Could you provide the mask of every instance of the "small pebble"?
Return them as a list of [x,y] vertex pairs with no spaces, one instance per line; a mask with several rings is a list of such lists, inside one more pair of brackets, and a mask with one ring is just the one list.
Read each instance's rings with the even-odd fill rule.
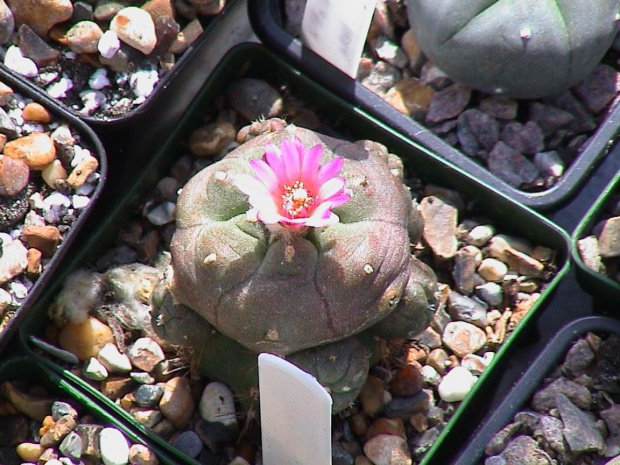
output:
[[101,459],[105,465],[124,465],[128,463],[129,459],[129,445],[123,434],[117,429],[108,427],[103,429],[99,434]]
[[458,402],[464,399],[470,391],[477,379],[470,371],[462,367],[456,367],[451,370],[444,377],[439,385],[438,390],[439,396],[446,402]]
[[234,395],[230,388],[221,382],[211,382],[204,388],[199,404],[199,411],[202,418],[207,421],[212,422],[219,422],[230,428],[237,428],[238,424],[234,399]]

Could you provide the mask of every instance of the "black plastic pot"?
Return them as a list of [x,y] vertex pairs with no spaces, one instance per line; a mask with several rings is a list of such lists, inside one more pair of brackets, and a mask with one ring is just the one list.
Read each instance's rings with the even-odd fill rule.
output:
[[58,400],[69,402],[78,412],[82,416],[88,414],[96,418],[101,425],[116,428],[133,444],[143,444],[156,454],[160,463],[167,465],[173,465],[177,462],[168,457],[156,446],[136,432],[128,428],[106,409],[101,407],[90,398],[78,390],[55,372],[41,365],[31,358],[25,357],[14,357],[0,362],[0,383],[20,381],[26,381],[34,387],[44,388],[49,395],[56,395]]
[[592,234],[593,229],[599,221],[603,220],[605,212],[611,208],[613,200],[620,194],[620,173],[617,173],[613,180],[609,183],[579,224],[572,235],[572,246],[571,251],[573,259],[576,265],[577,276],[582,286],[597,299],[604,303],[611,304],[620,302],[620,282],[614,280],[608,276],[602,273],[589,268],[584,262],[578,250],[578,242],[582,239]]
[[380,97],[360,84],[304,45],[284,30],[282,18],[281,2],[277,0],[255,0],[249,4],[250,19],[257,34],[264,44],[308,76],[353,105],[369,113],[391,128],[404,135],[407,139],[425,147],[459,168],[523,204],[540,211],[551,211],[565,204],[579,192],[580,185],[584,183],[600,161],[606,156],[620,128],[620,106],[616,107],[601,125],[578,156],[566,170],[563,175],[551,188],[537,192],[529,192],[518,189],[508,184],[458,150],[446,143],[424,126],[393,108]]
[[467,422],[468,405],[474,398],[483,398],[497,376],[501,376],[504,354],[514,341],[524,334],[547,304],[569,267],[569,239],[565,232],[535,212],[523,206],[491,186],[481,183],[470,174],[406,139],[381,122],[318,85],[262,47],[255,44],[242,44],[230,50],[162,146],[144,146],[143,149],[154,153],[141,175],[130,184],[127,193],[119,189],[117,203],[90,242],[50,287],[37,306],[37,310],[20,328],[20,341],[22,349],[67,378],[129,422],[134,420],[89,385],[58,364],[35,354],[30,335],[40,335],[47,323],[46,310],[65,278],[71,272],[95,262],[98,256],[111,246],[121,225],[134,215],[135,208],[180,155],[186,153],[185,144],[193,130],[203,124],[204,111],[226,88],[235,79],[242,76],[264,79],[276,87],[285,83],[292,94],[312,103],[312,107],[333,117],[334,125],[320,128],[319,132],[331,131],[349,139],[372,139],[386,145],[391,152],[401,156],[406,168],[424,181],[459,191],[487,218],[501,231],[528,239],[534,243],[552,248],[556,251],[557,273],[542,293],[541,297],[508,339],[467,399],[465,399],[433,449],[438,449],[455,422]]
[[64,257],[74,247],[74,242],[79,232],[92,214],[94,222],[97,218],[93,212],[102,193],[106,181],[107,171],[107,157],[102,144],[97,136],[86,124],[69,113],[50,99],[44,97],[39,93],[32,93],[29,88],[24,86],[22,82],[0,69],[0,81],[12,87],[14,91],[42,105],[51,113],[54,120],[60,122],[65,122],[80,135],[82,139],[81,144],[91,150],[93,156],[98,159],[100,177],[95,191],[91,194],[89,203],[68,231],[48,264],[29,291],[27,296],[10,321],[0,334],[0,352],[5,347],[35,303],[40,295],[48,286],[54,274]]
[[[165,100],[170,107],[180,107],[182,112],[191,100],[211,71],[207,63],[217,60],[227,49],[229,40],[240,40],[236,35],[236,29],[245,26],[238,21],[240,9],[245,10],[245,0],[229,0],[222,12],[209,19],[200,37],[179,57],[172,69],[162,76],[150,96],[142,103],[125,114],[107,119],[91,116],[85,116],[58,100],[66,111],[83,120],[97,131],[110,132],[133,125],[138,120],[154,113],[150,110],[156,101]],[[32,92],[36,92],[47,96],[46,92],[28,79],[21,76],[9,69],[0,61],[0,69],[12,75],[30,88]],[[213,36],[213,32],[223,27],[228,28],[227,36],[224,40]],[[186,98],[171,98],[169,94],[174,93],[175,88],[181,89]],[[162,113],[160,117],[166,116]],[[174,114],[174,110],[169,113]]]
[[453,465],[472,465],[481,463],[486,446],[496,433],[509,423],[517,412],[525,405],[545,378],[558,364],[566,354],[573,342],[579,337],[589,332],[593,332],[599,335],[620,334],[620,320],[602,316],[589,316],[574,321],[560,329],[554,337],[550,339],[544,349],[506,396],[504,400],[498,407],[471,436],[467,446],[461,452]]

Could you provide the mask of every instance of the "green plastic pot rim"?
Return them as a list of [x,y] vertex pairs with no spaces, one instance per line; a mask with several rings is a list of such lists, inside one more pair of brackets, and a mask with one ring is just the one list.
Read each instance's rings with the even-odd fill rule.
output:
[[580,255],[578,246],[578,242],[590,234],[595,224],[600,218],[603,211],[608,205],[611,196],[615,193],[620,191],[620,172],[618,172],[601,193],[584,217],[577,226],[574,231],[571,238],[571,251],[572,259],[576,265],[577,276],[580,280],[580,282],[590,293],[597,294],[593,287],[599,287],[606,288],[613,293],[614,297],[620,296],[620,284],[607,276],[593,270],[586,265]]

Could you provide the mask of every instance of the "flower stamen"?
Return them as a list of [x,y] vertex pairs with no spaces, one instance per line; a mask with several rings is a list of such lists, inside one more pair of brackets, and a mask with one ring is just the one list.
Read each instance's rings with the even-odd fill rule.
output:
[[311,195],[305,187],[303,182],[296,180],[292,186],[284,185],[284,192],[282,195],[282,209],[292,218],[296,218],[301,216],[305,216],[306,210],[315,203],[316,196]]

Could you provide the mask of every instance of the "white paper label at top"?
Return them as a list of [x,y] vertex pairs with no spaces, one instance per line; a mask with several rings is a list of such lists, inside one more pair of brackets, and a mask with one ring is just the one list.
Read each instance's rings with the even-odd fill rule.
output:
[[363,48],[376,4],[376,0],[307,0],[301,27],[301,35],[303,43],[318,54],[353,78],[356,76]]
[[331,420],[332,398],[312,375],[308,374],[284,359],[267,353],[263,353],[258,356],[259,378],[260,407],[263,465],[331,465]]

